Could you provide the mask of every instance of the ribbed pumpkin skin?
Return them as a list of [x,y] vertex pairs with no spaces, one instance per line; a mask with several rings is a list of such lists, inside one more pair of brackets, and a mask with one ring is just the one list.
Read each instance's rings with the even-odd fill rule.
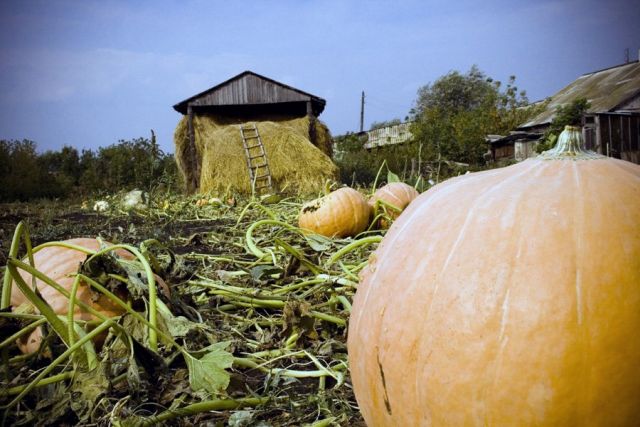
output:
[[363,195],[356,190],[345,186],[323,197],[304,204],[299,215],[299,227],[327,237],[344,237],[353,236],[365,230],[368,226],[371,213],[371,209]]
[[[387,184],[376,191],[369,200],[369,204],[374,208],[376,201],[381,200],[398,208],[402,211],[416,198],[419,196],[418,191],[413,187],[405,183],[399,182],[396,182]],[[397,219],[401,212],[396,212],[392,210],[388,210],[389,215],[393,220]],[[381,221],[380,227],[388,228],[389,224],[385,221]]]
[[[55,281],[68,291],[71,291],[75,277],[81,263],[86,260],[87,255],[82,252],[62,247],[53,246],[44,248],[34,254],[34,263],[37,269]],[[125,311],[109,299],[96,291],[91,291],[90,287],[81,282],[77,292],[77,299],[91,306],[103,314],[110,317],[122,314]],[[68,304],[69,300],[43,281],[36,279],[36,285],[43,299],[49,303],[55,313],[62,315],[68,314]],[[28,338],[18,343],[20,350],[27,353],[37,350],[42,336],[40,330],[35,330]],[[68,243],[95,251],[101,249],[98,240],[89,238],[77,238],[64,241]],[[28,301],[15,283],[12,283],[11,306],[16,307]],[[93,320],[94,316],[76,305],[75,309],[74,318],[80,320]],[[119,257],[126,259],[132,259],[133,255],[123,250],[115,251]],[[169,290],[165,283],[156,276],[159,288],[168,295]],[[32,276],[22,270],[18,270],[27,284],[31,284]]]
[[348,337],[349,360],[355,395],[368,426],[639,426],[640,422],[640,166],[618,160],[547,160],[531,159],[510,167],[462,176],[438,185],[415,200],[392,226],[364,273],[353,304]]

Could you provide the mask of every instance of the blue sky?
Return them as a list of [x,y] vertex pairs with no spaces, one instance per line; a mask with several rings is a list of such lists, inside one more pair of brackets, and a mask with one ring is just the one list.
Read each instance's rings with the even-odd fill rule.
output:
[[629,47],[631,60],[637,60],[640,46],[640,2],[619,0],[517,1],[344,1],[330,0],[238,1],[171,0],[145,1],[0,1],[0,139],[30,139],[36,141],[40,150],[59,149],[64,145],[90,149],[150,134],[153,128],[164,151],[173,151],[173,131],[180,117],[172,105],[248,69],[327,99],[327,106],[321,117],[335,135],[359,128],[360,91],[366,91],[365,123],[407,116],[419,88],[452,70],[467,71],[474,63],[491,78],[504,81],[514,74],[519,88],[527,90],[530,101],[548,97],[583,73],[624,63],[624,49]]

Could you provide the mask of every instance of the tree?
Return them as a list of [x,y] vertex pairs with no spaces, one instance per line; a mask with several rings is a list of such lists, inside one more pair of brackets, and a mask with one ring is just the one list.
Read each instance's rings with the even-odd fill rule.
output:
[[487,134],[503,134],[537,113],[540,108],[524,108],[529,105],[525,91],[519,91],[515,84],[515,76],[510,77],[506,87],[502,90],[502,83],[487,76],[474,65],[467,73],[463,74],[457,71],[453,71],[441,77],[431,84],[427,84],[419,89],[415,106],[411,113],[414,124],[412,130],[415,139],[422,147],[423,158],[429,161],[450,161],[467,163],[473,167],[485,164],[482,156],[487,149],[485,138]]
[[26,139],[21,141],[17,140],[0,140],[0,200],[26,200],[39,197],[55,197],[59,194],[54,182],[49,177],[46,171],[40,167],[38,155],[36,151],[36,143]]

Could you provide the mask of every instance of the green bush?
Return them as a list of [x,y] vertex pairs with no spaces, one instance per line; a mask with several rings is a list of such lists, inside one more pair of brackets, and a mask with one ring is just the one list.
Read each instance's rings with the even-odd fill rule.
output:
[[0,201],[24,201],[40,198],[53,198],[77,196],[85,196],[93,193],[112,192],[118,190],[136,188],[149,191],[160,188],[176,191],[180,186],[179,176],[173,155],[163,153],[152,136],[152,139],[140,138],[128,141],[122,140],[116,144],[93,151],[84,149],[80,154],[75,148],[65,146],[59,151],[47,151],[38,155],[36,143],[28,140],[0,140]]

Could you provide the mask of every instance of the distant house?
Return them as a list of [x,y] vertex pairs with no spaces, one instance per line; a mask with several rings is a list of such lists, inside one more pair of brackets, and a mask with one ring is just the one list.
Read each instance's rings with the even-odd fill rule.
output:
[[371,130],[366,132],[367,138],[363,148],[367,149],[371,149],[379,147],[405,143],[406,142],[411,140],[413,136],[411,133],[410,128],[412,122],[406,122]]
[[537,133],[520,132],[516,131],[506,136],[498,135],[487,135],[486,140],[490,143],[491,156],[492,160],[511,159],[521,161],[536,155],[535,146],[543,134]]
[[630,161],[636,163],[640,163],[640,61],[634,61],[629,63],[585,74],[552,96],[548,105],[544,111],[529,121],[519,126],[516,131],[505,137],[496,137],[488,138],[492,159],[497,160],[508,158],[522,160],[535,155],[535,145],[553,119],[557,108],[568,104],[577,99],[584,98],[592,104],[584,118],[583,133],[587,148],[605,155]]

